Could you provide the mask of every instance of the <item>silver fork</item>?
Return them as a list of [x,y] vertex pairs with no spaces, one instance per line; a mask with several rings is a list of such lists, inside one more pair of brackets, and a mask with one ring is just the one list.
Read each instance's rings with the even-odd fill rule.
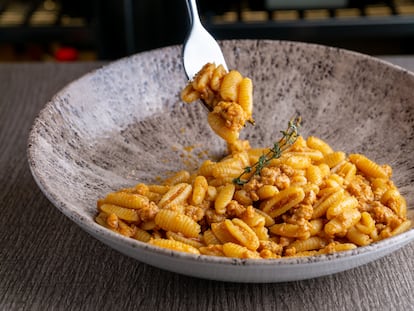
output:
[[186,0],[188,10],[190,17],[191,29],[189,34],[184,43],[183,54],[183,63],[186,74],[189,80],[192,80],[198,71],[207,63],[215,63],[217,67],[220,63],[227,70],[227,66],[220,47],[217,42],[203,26],[200,20],[196,2],[196,0]]

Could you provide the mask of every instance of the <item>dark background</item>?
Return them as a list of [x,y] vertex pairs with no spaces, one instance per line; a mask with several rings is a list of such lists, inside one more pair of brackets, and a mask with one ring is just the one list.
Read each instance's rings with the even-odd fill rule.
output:
[[[186,5],[184,0],[27,0],[0,0],[0,61],[86,60],[94,59],[112,60],[139,52],[164,46],[183,43],[189,26]],[[200,12],[204,24],[217,39],[251,38],[278,39],[318,43],[345,48],[373,55],[388,54],[412,54],[414,50],[414,0],[393,0],[385,1],[363,0],[348,0],[344,6],[316,7],[313,0],[307,0],[307,7],[299,9],[293,6],[283,10],[269,7],[267,0],[199,0]]]

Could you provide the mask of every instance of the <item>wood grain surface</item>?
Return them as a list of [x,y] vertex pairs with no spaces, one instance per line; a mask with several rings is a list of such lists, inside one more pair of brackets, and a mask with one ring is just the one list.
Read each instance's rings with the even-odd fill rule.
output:
[[[60,88],[85,73],[103,65],[103,63],[41,64],[0,64],[0,194],[0,310],[318,310],[414,310],[414,242],[391,255],[364,266],[341,273],[311,280],[274,284],[240,284],[209,281],[187,277],[157,269],[129,258],[113,250],[94,239],[69,220],[52,205],[36,186],[29,170],[26,158],[26,143],[31,124],[41,108]],[[402,58],[384,58],[414,71],[414,57]]]

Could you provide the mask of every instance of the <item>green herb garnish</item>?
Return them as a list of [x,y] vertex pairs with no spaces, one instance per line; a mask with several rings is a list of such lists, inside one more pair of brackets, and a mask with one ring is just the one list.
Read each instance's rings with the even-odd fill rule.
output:
[[[254,175],[260,175],[262,169],[269,164],[270,161],[274,159],[280,158],[282,152],[286,150],[290,145],[294,144],[299,135],[299,130],[301,119],[301,117],[297,117],[292,119],[288,122],[288,127],[285,131],[281,131],[282,137],[278,142],[274,143],[273,147],[265,154],[261,155],[256,163],[251,166],[245,167],[242,173],[238,177],[233,179],[233,183],[239,185],[243,185],[247,183]],[[242,179],[243,176],[252,172],[253,170],[254,174],[247,179]]]

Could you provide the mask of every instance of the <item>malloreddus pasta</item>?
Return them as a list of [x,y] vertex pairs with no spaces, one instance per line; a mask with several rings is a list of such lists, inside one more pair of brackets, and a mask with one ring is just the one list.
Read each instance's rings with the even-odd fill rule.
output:
[[219,161],[205,160],[196,172],[180,171],[160,184],[139,184],[109,194],[98,202],[98,214],[95,221],[108,229],[134,239],[164,248],[200,255],[263,259],[324,254],[353,249],[402,233],[410,227],[411,223],[406,216],[406,202],[391,179],[392,171],[391,166],[378,164],[361,154],[347,154],[332,149],[328,143],[317,137],[311,136],[305,139],[297,134],[298,122],[289,122],[288,130],[283,132],[283,137],[271,148],[251,148],[247,141],[238,140],[239,132],[247,121],[252,122],[252,82],[236,71],[226,72],[223,67],[207,64],[182,92],[183,101],[190,102],[201,98],[210,106],[208,121],[214,131],[228,143],[228,155]]

